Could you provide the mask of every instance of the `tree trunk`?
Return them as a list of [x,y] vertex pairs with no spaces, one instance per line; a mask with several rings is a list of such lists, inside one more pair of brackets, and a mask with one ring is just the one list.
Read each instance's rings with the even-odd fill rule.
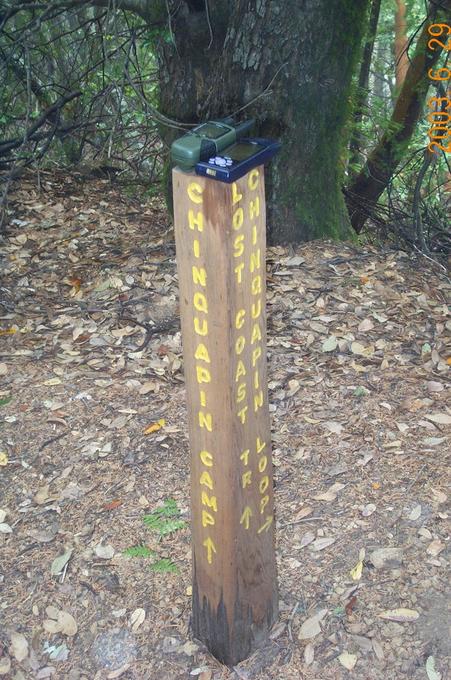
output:
[[428,18],[424,25],[416,46],[415,53],[411,62],[387,129],[379,142],[370,155],[365,166],[347,189],[347,202],[351,217],[351,223],[357,233],[361,232],[370,212],[388,185],[393,174],[404,155],[421,114],[430,82],[428,71],[436,65],[442,50],[430,51],[427,46],[429,38],[428,27],[431,23],[445,21],[444,12],[431,6]]
[[396,85],[396,90],[398,93],[403,84],[409,66],[409,62],[407,50],[409,42],[406,33],[406,5],[404,0],[396,0],[395,27],[395,39],[394,43],[395,61]]
[[356,166],[361,160],[361,154],[364,144],[364,140],[361,132],[359,128],[362,122],[365,110],[368,104],[369,76],[375,41],[380,11],[381,0],[372,0],[370,16],[367,34],[359,75],[356,103],[354,114],[354,132],[350,144],[350,157],[349,162],[351,166]]
[[[344,238],[353,234],[341,190],[342,174],[339,158],[345,144],[344,129],[349,111],[351,77],[360,53],[361,36],[366,23],[368,0],[312,0],[276,2],[267,0],[241,0],[207,4],[202,0],[190,0],[181,5],[172,22],[171,29],[175,42],[160,42],[160,73],[161,109],[168,116],[189,123],[232,114],[248,104],[241,116],[258,118],[258,135],[278,137],[282,142],[282,151],[271,164],[268,174],[269,239],[272,243],[301,241],[323,236]],[[174,131],[164,131],[166,142],[173,140]]]

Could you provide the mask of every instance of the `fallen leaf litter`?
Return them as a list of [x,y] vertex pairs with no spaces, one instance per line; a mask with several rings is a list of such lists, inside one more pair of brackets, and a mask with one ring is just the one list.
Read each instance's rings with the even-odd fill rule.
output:
[[[281,612],[277,630],[268,646],[233,670],[224,669],[190,639],[190,548],[188,528],[175,533],[162,547],[142,525],[143,513],[174,497],[184,519],[189,519],[189,465],[173,236],[168,217],[157,199],[142,204],[102,181],[88,182],[43,173],[41,195],[31,179],[22,180],[11,196],[12,219],[2,245],[4,280],[1,296],[0,411],[4,421],[0,434],[0,547],[2,551],[0,676],[86,680],[118,677],[180,679],[190,674],[203,679],[304,680],[356,677],[372,680],[436,680],[447,676],[450,653],[443,606],[447,596],[446,549],[448,442],[451,413],[447,392],[450,360],[444,343],[451,328],[447,307],[449,288],[437,268],[400,252],[322,242],[268,250],[268,351],[275,473]],[[125,558],[124,548],[144,544],[176,562],[180,574],[154,574],[138,559]]]

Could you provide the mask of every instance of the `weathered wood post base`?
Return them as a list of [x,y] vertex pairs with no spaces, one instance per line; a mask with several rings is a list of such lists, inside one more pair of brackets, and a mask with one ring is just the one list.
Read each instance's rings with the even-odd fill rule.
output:
[[174,213],[191,455],[192,538],[193,546],[193,635],[202,641],[216,658],[228,665],[235,665],[263,643],[278,614],[277,578],[274,545],[273,490],[269,412],[268,408],[266,362],[265,279],[265,204],[263,167],[258,167],[233,184],[229,185],[174,169],[173,174]]

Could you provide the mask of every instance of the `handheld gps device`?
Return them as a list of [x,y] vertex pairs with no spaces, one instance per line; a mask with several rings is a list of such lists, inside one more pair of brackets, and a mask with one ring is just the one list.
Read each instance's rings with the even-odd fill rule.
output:
[[238,139],[248,133],[255,121],[251,119],[235,126],[232,118],[226,118],[225,119],[203,123],[173,142],[171,149],[171,157],[174,164],[184,171],[191,171],[199,161],[206,160],[220,152],[234,143]]
[[232,183],[247,173],[251,169],[268,161],[281,149],[281,143],[273,139],[257,138],[246,138],[228,147],[224,150],[222,155],[211,155],[208,160],[202,160],[195,165],[195,170],[196,174],[206,176],[216,180],[228,183]]

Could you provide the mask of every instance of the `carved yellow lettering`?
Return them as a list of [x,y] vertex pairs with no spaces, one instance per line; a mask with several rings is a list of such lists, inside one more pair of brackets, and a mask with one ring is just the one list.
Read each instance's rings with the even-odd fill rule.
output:
[[253,252],[251,253],[250,266],[250,270],[252,274],[256,270],[254,269],[259,269],[261,266],[261,252],[260,248]]
[[206,548],[207,552],[207,560],[210,565],[212,563],[212,559],[213,553],[217,554],[217,551],[215,545],[213,541],[210,537],[207,537],[203,542],[203,546]]
[[197,216],[194,215],[194,212],[191,208],[188,212],[188,220],[190,229],[194,230],[196,227],[199,232],[203,232],[203,223],[204,217],[202,212],[198,210]]
[[212,467],[213,465],[213,458],[212,454],[205,450],[202,450],[199,455],[200,455],[201,462],[207,467]]
[[257,369],[254,373],[254,389],[257,390],[258,390],[259,386],[259,373]]
[[261,389],[258,394],[254,395],[254,412],[256,412],[259,408],[263,406],[263,393]]
[[236,341],[235,344],[235,351],[237,355],[241,354],[245,346],[245,337],[243,336],[239,336]]
[[232,218],[233,229],[238,230],[242,227],[244,219],[244,212],[242,207],[238,207],[235,211]]
[[206,429],[210,432],[212,432],[212,417],[211,413],[206,413],[202,411],[199,411],[198,415],[199,421],[199,426]]
[[192,276],[193,282],[194,284],[198,284],[205,287],[206,285],[206,270],[193,265],[192,268]]
[[237,329],[241,329],[244,324],[245,315],[246,313],[244,309],[240,309],[236,314],[235,321],[235,328]]
[[206,363],[210,363],[210,359],[208,351],[206,346],[202,343],[200,343],[197,347],[194,355],[197,360],[202,360],[206,362]]
[[244,406],[237,414],[240,420],[241,424],[243,424],[244,425],[246,421],[246,415],[248,408],[248,406]]
[[193,203],[197,204],[201,204],[203,200],[202,195],[203,189],[201,185],[196,182],[191,182],[188,186],[187,192],[190,199]]
[[271,516],[267,516],[265,523],[259,528],[257,533],[259,534],[263,532],[264,530],[268,530],[268,529],[271,525],[273,521],[273,517]]
[[207,404],[206,399],[206,393],[202,390],[200,390],[200,403],[202,407],[206,407]]
[[265,496],[261,498],[260,503],[260,514],[263,514],[265,508],[269,502],[270,498],[269,495],[265,495]]
[[234,272],[236,273],[237,277],[237,282],[240,283],[242,282],[242,271],[244,268],[244,262],[243,262],[239,264],[234,268]]
[[253,319],[256,319],[260,317],[262,307],[260,298],[258,298],[256,302],[257,303],[252,303],[251,310],[251,315]]
[[241,360],[239,360],[237,366],[235,378],[235,383],[236,381],[237,383],[241,376],[245,376],[246,374],[246,370],[244,364]]
[[262,280],[260,275],[258,275],[253,278],[251,285],[252,295],[257,295],[261,293],[262,291]]
[[246,383],[242,383],[238,386],[237,391],[237,403],[239,403],[246,399]]
[[269,484],[269,477],[270,476],[266,475],[260,480],[259,487],[260,494],[264,494],[268,488]]
[[205,527],[215,524],[215,520],[213,515],[207,511],[206,510],[202,510],[202,526]]
[[211,382],[211,376],[210,371],[206,368],[202,366],[196,366],[196,375],[198,384]]
[[193,299],[193,304],[196,310],[203,312],[207,314],[208,312],[208,306],[206,296],[202,293],[198,292],[194,294]]
[[266,455],[265,455],[261,457],[258,462],[258,468],[260,473],[263,473],[267,467],[268,459]]
[[237,182],[233,182],[232,187],[232,203],[233,205],[237,203],[241,200],[243,195],[239,192],[236,183]]
[[204,491],[202,491],[201,500],[202,504],[207,506],[211,508],[216,512],[217,512],[217,497],[215,496],[208,496],[208,494]]
[[253,168],[255,169],[251,170],[248,176],[248,185],[251,190],[255,190],[257,188],[259,181],[259,172],[257,168]]
[[233,253],[234,257],[239,257],[243,254],[244,250],[244,234],[240,234],[235,237],[234,242],[234,251]]
[[246,467],[248,464],[250,450],[248,449],[244,451],[243,452],[240,456],[240,458],[243,462]]
[[261,356],[262,352],[261,347],[257,347],[253,350],[252,355],[252,366],[255,367],[256,363],[256,362]]
[[194,319],[194,327],[195,333],[201,336],[207,336],[208,332],[208,323],[206,319],[202,319],[202,323],[196,316]]
[[255,225],[253,225],[252,230],[252,245],[256,245],[257,243],[257,226]]
[[200,244],[198,240],[196,238],[193,242],[193,251],[196,258],[199,258],[200,256]]
[[252,512],[251,508],[247,505],[244,509],[244,510],[240,519],[240,524],[244,525],[244,527],[247,531],[249,529],[250,521],[250,517],[251,519],[253,513]]
[[246,471],[246,472],[242,474],[242,487],[243,489],[252,484],[252,471]]
[[259,196],[256,196],[255,201],[250,201],[249,206],[249,216],[251,220],[255,218],[253,217],[258,217],[260,213],[260,207]]
[[255,344],[255,342],[260,341],[262,338],[260,327],[258,323],[255,323],[252,330],[251,339],[251,344]]
[[256,444],[257,454],[259,454],[266,446],[266,442],[262,442],[258,436],[256,440]]
[[203,471],[200,478],[200,485],[204,485],[205,486],[211,490],[213,490],[213,481],[211,476],[208,471]]

